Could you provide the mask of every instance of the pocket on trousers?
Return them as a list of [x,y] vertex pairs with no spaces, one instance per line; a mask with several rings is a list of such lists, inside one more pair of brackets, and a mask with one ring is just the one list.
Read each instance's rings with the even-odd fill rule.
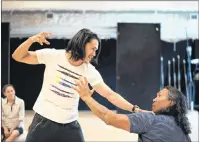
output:
[[79,129],[80,127],[80,123],[79,125],[78,121],[76,121],[72,122],[69,126],[70,128],[75,129]]

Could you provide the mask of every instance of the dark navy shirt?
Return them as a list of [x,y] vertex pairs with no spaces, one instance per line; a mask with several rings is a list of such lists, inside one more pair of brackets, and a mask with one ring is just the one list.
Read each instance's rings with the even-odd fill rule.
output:
[[149,113],[145,113],[139,112],[141,113],[135,113],[129,114],[127,115],[129,119],[130,123],[130,132],[133,133],[137,133],[139,137],[138,136],[138,141],[141,142],[190,142],[190,139],[188,135],[184,134],[182,130],[176,123],[174,119],[174,117],[165,115],[156,115]]

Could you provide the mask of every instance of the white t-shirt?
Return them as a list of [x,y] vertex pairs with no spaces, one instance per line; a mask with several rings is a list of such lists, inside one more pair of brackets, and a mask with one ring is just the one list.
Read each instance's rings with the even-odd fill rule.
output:
[[74,66],[70,64],[66,56],[66,50],[46,49],[36,50],[37,57],[40,64],[45,64],[46,68],[45,69],[42,88],[38,97],[34,105],[33,110],[44,117],[58,123],[69,123],[73,121],[78,119],[78,112],[79,96],[77,92],[69,87],[74,84],[74,79],[83,76],[87,77],[87,78],[92,87],[93,86],[103,81],[101,76],[94,66],[89,63],[84,63],[79,66]]

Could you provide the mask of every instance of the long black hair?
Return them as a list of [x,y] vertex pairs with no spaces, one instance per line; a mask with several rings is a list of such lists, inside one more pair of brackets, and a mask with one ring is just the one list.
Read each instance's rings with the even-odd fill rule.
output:
[[[83,60],[84,59],[86,54],[85,51],[85,45],[89,42],[94,39],[98,40],[99,44],[100,42],[100,40],[97,34],[96,34],[90,30],[88,29],[82,29],[76,33],[68,43],[66,48],[66,52],[71,52],[71,56],[70,58],[75,61],[82,59],[80,60]],[[101,47],[99,46],[98,52],[94,60],[97,64],[97,60],[101,50]]]
[[168,99],[174,102],[174,105],[169,108],[165,109],[167,110],[162,110],[160,114],[164,114],[173,116],[175,119],[176,123],[180,128],[181,126],[181,128],[185,135],[186,134],[190,134],[191,132],[190,124],[188,119],[186,115],[188,111],[187,102],[185,95],[181,92],[175,88],[171,86],[167,86],[165,87],[168,91]]

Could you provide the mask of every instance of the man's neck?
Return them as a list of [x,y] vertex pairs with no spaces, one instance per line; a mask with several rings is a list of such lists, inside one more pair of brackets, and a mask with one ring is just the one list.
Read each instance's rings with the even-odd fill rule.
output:
[[74,66],[79,66],[84,63],[83,62],[82,60],[75,61],[69,58],[69,63]]
[[69,51],[68,53],[67,51],[66,56],[70,64],[74,66],[81,66],[79,65],[83,64],[84,61],[83,60],[79,60],[75,61],[71,58],[71,55]]
[[169,108],[168,109],[164,109],[159,111],[160,112],[155,113],[158,115],[163,115],[176,116],[176,112],[175,109]]

